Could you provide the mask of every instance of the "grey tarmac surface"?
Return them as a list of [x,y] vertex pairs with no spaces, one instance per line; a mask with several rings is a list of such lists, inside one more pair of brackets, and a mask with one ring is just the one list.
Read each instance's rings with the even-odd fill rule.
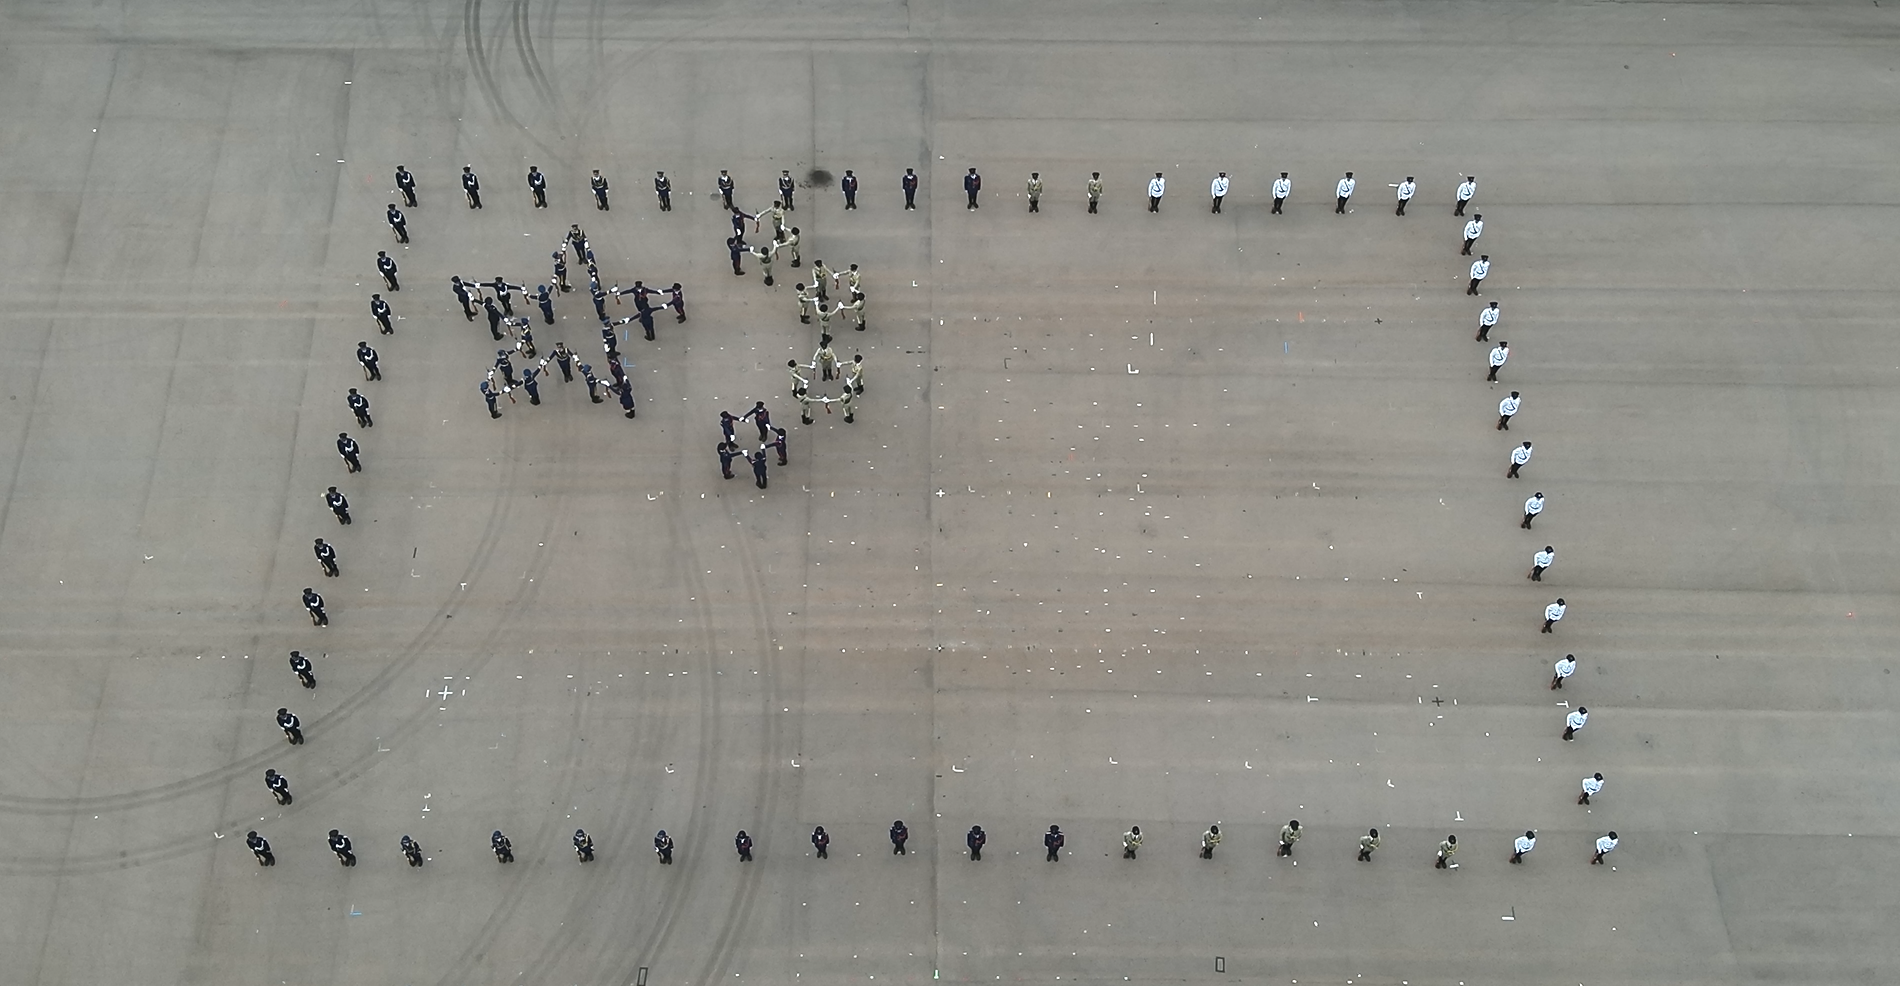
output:
[[[0,320],[0,672],[0,957],[9,983],[631,983],[831,982],[1873,983],[1897,981],[1895,773],[1895,289],[1900,11],[1870,4],[1193,3],[168,3],[110,7],[0,2],[0,266],[9,288]],[[568,222],[591,231],[607,281],[686,284],[691,322],[626,342],[641,407],[634,422],[556,382],[489,421],[475,389],[494,346],[454,310],[449,274],[539,282]],[[836,333],[872,367],[857,422],[799,426],[782,365],[816,344],[793,316],[791,268],[772,290],[728,272],[712,179],[724,167],[757,209],[781,167],[797,174],[805,258],[865,266],[871,331]],[[764,491],[717,475],[717,413],[762,399],[791,433],[793,462]],[[1452,189],[1472,173],[1493,268],[1482,298],[1468,297]],[[599,361],[593,314],[578,292],[536,336]],[[402,266],[396,335],[377,336],[366,311],[381,248]],[[419,177],[409,247],[394,246],[381,218],[398,162]],[[1495,386],[1471,333],[1492,298],[1513,354]],[[348,476],[331,448],[340,429],[361,441],[366,472]],[[306,584],[328,596],[331,627],[310,628],[297,601]],[[381,350],[384,380],[363,384],[351,353],[360,338]],[[454,182],[463,163],[483,176],[485,209],[466,210]],[[332,827],[352,836],[362,865],[340,869],[322,844]],[[615,187],[611,214],[593,211],[584,178],[599,167]],[[1348,169],[1360,179],[1350,215],[1333,215],[1331,186]],[[253,827],[273,841],[279,865],[257,868],[242,844]],[[267,766],[287,774],[297,801],[279,809],[261,783]],[[1045,864],[1038,835],[1054,822],[1069,834],[1065,859]],[[576,826],[593,833],[600,860],[578,868],[567,844]],[[986,178],[980,211],[967,212],[958,180],[971,164]],[[285,747],[271,712],[300,713],[309,743]],[[491,829],[510,833],[519,862],[501,869],[485,850]],[[1559,741],[1565,701],[1592,709],[1576,743]],[[663,827],[679,841],[678,865],[656,866],[648,842]],[[336,483],[357,521],[338,528],[318,497]],[[527,165],[549,174],[551,209],[529,208]],[[289,649],[314,656],[319,689],[296,687]],[[371,397],[377,426],[353,427],[346,387]],[[322,579],[309,546],[334,542],[344,574]],[[1430,867],[1445,833],[1459,834],[1461,870]],[[1279,825],[1300,818],[1294,861],[1272,857]],[[834,176],[861,176],[860,210],[844,213]],[[1565,651],[1582,666],[1562,693],[1544,686]],[[1523,828],[1541,833],[1526,867],[1504,863]],[[1286,215],[1268,215],[1271,178],[1293,175]],[[1523,480],[1503,478],[1510,447],[1535,442]],[[1420,192],[1401,220],[1389,186],[1411,173]],[[1498,399],[1525,394],[1508,435],[1493,430]],[[1550,495],[1533,533],[1516,525],[1533,489]],[[883,831],[904,818],[913,853],[892,859]],[[917,212],[900,210],[903,168],[923,176]],[[1594,838],[1621,832],[1610,866],[1588,866]],[[1223,215],[1208,215],[1208,180],[1233,176]],[[1540,586],[1523,577],[1544,543],[1559,553]],[[1083,211],[1089,171],[1108,182],[1101,215]],[[676,209],[657,212],[648,182],[672,175]],[[1573,804],[1581,776],[1607,775],[1593,807]],[[1553,637],[1536,632],[1545,603],[1570,602]],[[1213,862],[1194,853],[1209,822],[1227,834]],[[1040,215],[1020,194],[1032,169],[1048,182]],[[1148,836],[1136,862],[1115,852],[1128,824]],[[1385,836],[1371,865],[1352,860],[1368,826]],[[1158,216],[1142,200],[1155,170],[1170,179]],[[972,823],[991,838],[980,864],[961,849]],[[402,865],[400,835],[422,842],[428,866]],[[831,860],[809,857],[814,824],[833,834]],[[758,840],[754,864],[730,852],[740,827]]]

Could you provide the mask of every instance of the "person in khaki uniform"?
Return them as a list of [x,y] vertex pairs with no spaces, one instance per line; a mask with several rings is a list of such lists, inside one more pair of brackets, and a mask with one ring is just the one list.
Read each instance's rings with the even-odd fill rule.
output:
[[831,347],[832,337],[828,334],[823,334],[820,343],[812,358],[812,365],[820,371],[822,381],[833,381],[838,365],[838,360],[835,353]]
[[1103,191],[1103,183],[1098,172],[1093,172],[1091,179],[1087,182],[1088,212],[1095,215],[1098,211],[1098,204]]
[[1447,836],[1445,840],[1440,843],[1434,868],[1445,869],[1455,869],[1460,865],[1452,859],[1458,849],[1456,835],[1452,834]]
[[792,382],[792,388],[794,395],[808,390],[810,381],[804,374],[809,367],[798,363],[795,359],[790,359],[787,365]]
[[813,307],[817,302],[817,295],[802,283],[798,283],[796,287],[796,298],[799,308],[799,316],[802,324],[810,324]]
[[1222,837],[1217,823],[1209,827],[1204,833],[1201,842],[1201,859],[1212,859],[1215,848],[1220,844]]
[[855,423],[855,394],[851,389],[845,388],[838,399],[842,406],[844,413],[844,422],[849,423]]
[[835,280],[837,275],[822,259],[817,259],[812,266],[811,275],[818,300],[822,303],[828,301],[828,290]]
[[1025,185],[1029,203],[1028,212],[1039,212],[1039,201],[1045,185],[1039,176],[1039,172],[1033,172]]
[[845,385],[858,395],[862,395],[864,391],[864,356],[860,353],[854,355],[853,362],[845,367]]
[[1280,834],[1280,841],[1278,855],[1282,857],[1288,857],[1292,855],[1293,844],[1299,840],[1301,834],[1299,820],[1290,820],[1283,828]]
[[1357,861],[1367,862],[1371,861],[1371,855],[1380,845],[1379,831],[1375,828],[1369,830],[1368,835],[1360,837]]
[[790,257],[790,266],[795,268],[802,266],[799,250],[800,231],[798,227],[790,227],[779,238],[779,249],[789,251]]
[[865,331],[866,325],[864,313],[865,303],[865,296],[862,292],[852,291],[849,303],[840,303],[839,311],[846,314],[848,318],[855,322],[855,330],[860,331]]

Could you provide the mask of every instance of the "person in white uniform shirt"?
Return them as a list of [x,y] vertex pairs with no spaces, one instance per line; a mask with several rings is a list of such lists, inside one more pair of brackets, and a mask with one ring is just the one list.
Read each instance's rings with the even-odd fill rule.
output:
[[1278,179],[1274,181],[1272,188],[1272,194],[1274,202],[1271,212],[1275,214],[1282,214],[1283,203],[1290,193],[1290,181],[1287,172],[1282,171]]
[[1533,566],[1526,578],[1534,581],[1541,581],[1541,575],[1554,561],[1554,547],[1548,545],[1541,551],[1534,553]]
[[1514,845],[1514,852],[1510,859],[1512,864],[1522,864],[1523,856],[1534,849],[1536,842],[1536,834],[1534,830],[1527,830],[1524,835],[1516,839]]
[[1524,529],[1531,529],[1534,518],[1544,509],[1544,493],[1537,492],[1526,500],[1524,506],[1524,518],[1520,526]]
[[1222,202],[1228,191],[1229,183],[1227,173],[1221,171],[1212,182],[1211,191],[1212,202],[1211,209],[1211,214],[1220,214]]
[[1520,392],[1512,391],[1507,398],[1501,400],[1499,407],[1499,420],[1495,430],[1509,430],[1509,421],[1518,411],[1521,405]]
[[1566,601],[1560,597],[1545,608],[1545,617],[1541,633],[1554,633],[1554,625],[1564,617],[1567,610]]
[[1488,341],[1488,333],[1497,323],[1501,314],[1498,301],[1491,301],[1485,309],[1481,310],[1478,333],[1475,337],[1475,341]]
[[1155,173],[1154,178],[1148,183],[1149,201],[1149,212],[1154,213],[1158,212],[1159,203],[1165,191],[1165,179],[1162,173]]
[[1490,264],[1488,255],[1481,255],[1480,259],[1472,264],[1470,270],[1470,281],[1467,292],[1468,295],[1477,295],[1481,293],[1479,289],[1482,281],[1487,277]]
[[1502,341],[1492,350],[1489,356],[1489,371],[1486,382],[1497,382],[1497,374],[1508,359],[1510,351],[1508,341]]
[[1466,180],[1457,187],[1454,215],[1463,216],[1466,206],[1475,194],[1476,184],[1475,176],[1468,176]]
[[1519,471],[1530,459],[1532,452],[1532,442],[1526,441],[1519,447],[1512,450],[1510,457],[1511,464],[1507,474],[1507,478],[1520,478]]
[[1356,184],[1352,172],[1348,171],[1337,185],[1336,190],[1337,201],[1336,208],[1336,214],[1345,214],[1347,204],[1352,194]]
[[1401,216],[1405,215],[1405,209],[1416,190],[1414,176],[1407,176],[1404,181],[1397,185],[1397,206],[1396,215]]
[[1464,240],[1460,255],[1470,255],[1471,247],[1481,235],[1483,230],[1482,214],[1474,214],[1473,218],[1467,222],[1464,228]]
[[1581,783],[1581,792],[1576,804],[1587,805],[1591,804],[1591,797],[1597,794],[1602,790],[1604,782],[1603,775],[1599,772],[1583,779]]
[[1550,690],[1558,690],[1564,688],[1564,681],[1575,673],[1578,663],[1574,654],[1567,654],[1554,665],[1553,677],[1549,686]]
[[1566,741],[1573,741],[1575,733],[1586,725],[1588,717],[1588,712],[1587,708],[1581,706],[1567,715],[1565,721],[1565,728],[1562,738]]
[[1619,842],[1618,834],[1613,830],[1596,840],[1596,851],[1591,863],[1601,865],[1604,861],[1604,856],[1615,849]]

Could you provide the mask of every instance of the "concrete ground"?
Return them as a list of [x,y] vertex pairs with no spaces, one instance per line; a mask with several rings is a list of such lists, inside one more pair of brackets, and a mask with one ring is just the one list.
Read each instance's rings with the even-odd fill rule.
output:
[[[0,2],[0,263],[8,288],[0,322],[0,673],[0,957],[9,983],[1339,982],[1409,984],[1895,982],[1895,717],[1896,299],[1900,10],[1871,4],[924,2],[81,4]],[[627,342],[641,408],[634,422],[558,382],[491,422],[475,389],[494,346],[454,309],[449,274],[539,282],[568,222],[589,228],[606,280],[685,283],[691,320]],[[712,178],[726,167],[755,209],[782,168],[797,176],[805,258],[864,265],[871,330],[837,332],[870,366],[857,420],[798,425],[782,364],[813,350],[782,263],[776,289],[729,274]],[[763,399],[790,431],[792,461],[764,491],[716,472],[717,412]],[[1450,199],[1461,174],[1477,174],[1492,275],[1471,298]],[[397,333],[377,336],[366,310],[377,249],[401,264]],[[592,311],[577,292],[538,337],[599,359]],[[1511,359],[1493,386],[1473,330],[1483,300],[1500,300]],[[398,162],[422,184],[405,248],[382,225]],[[462,163],[484,176],[486,208],[464,209],[454,183]],[[331,627],[312,629],[296,601],[307,584],[329,597]],[[366,473],[348,476],[331,448],[341,429],[362,442]],[[599,167],[615,185],[612,214],[591,210],[584,177]],[[384,380],[365,384],[351,355],[359,339],[381,349]],[[353,837],[362,865],[340,869],[323,846],[332,827]],[[282,705],[302,716],[309,743],[285,747],[271,716]],[[354,428],[342,396],[357,385],[373,400],[376,427]],[[1281,823],[1299,817],[1306,833],[1291,861],[1272,856]],[[260,783],[267,766],[287,774],[297,801],[279,809]],[[1349,215],[1333,215],[1331,185],[1347,169],[1360,179]],[[657,168],[674,177],[676,209],[660,214],[647,187]],[[552,209],[528,207],[527,165],[550,174]],[[1507,435],[1493,429],[1497,401],[1514,388],[1526,401]],[[500,869],[485,850],[491,829],[510,833],[519,862]],[[318,689],[298,689],[284,657],[316,654]],[[278,866],[259,869],[242,843],[254,828],[274,843]],[[1285,215],[1269,215],[1268,184],[1283,169],[1295,183]],[[663,827],[679,841],[679,864],[657,867],[648,842]],[[1593,713],[1574,744],[1558,740],[1566,701]],[[1084,213],[1082,185],[1098,169],[1109,187],[1100,216]],[[357,521],[338,528],[318,497],[336,483]],[[320,577],[311,538],[335,542],[343,577]],[[1544,604],[1562,594],[1570,610],[1552,637],[1536,633]],[[601,858],[577,868],[567,842],[584,825]],[[1203,196],[1218,169],[1235,180],[1220,217]],[[1460,871],[1430,866],[1445,834],[1460,836]],[[1561,694],[1544,686],[1565,651],[1582,667]],[[851,168],[863,208],[846,214],[832,182]],[[1401,220],[1389,185],[1411,173],[1420,194]],[[898,208],[903,168],[923,177],[917,212]],[[1539,830],[1527,866],[1506,866],[1511,837]],[[1502,475],[1516,441],[1536,443],[1521,481]],[[1049,823],[1069,834],[1060,864],[1038,855]],[[1533,533],[1516,525],[1533,489],[1550,497]],[[1587,865],[1595,837],[1621,832],[1610,866]],[[892,859],[884,831],[907,820],[913,853]],[[982,209],[965,210],[960,175],[983,172]],[[1523,574],[1547,542],[1558,561],[1539,586]],[[1591,808],[1573,804],[1581,776],[1609,779]],[[1032,169],[1049,184],[1040,215],[1021,196]],[[1136,862],[1115,852],[1128,824],[1148,837]],[[1227,834],[1214,861],[1194,853],[1210,822]],[[401,865],[400,834],[426,846],[424,870]],[[1385,838],[1372,864],[1352,859],[1368,826]],[[1154,171],[1170,181],[1158,216],[1142,200]],[[972,823],[990,833],[980,864],[961,848]],[[750,830],[758,861],[735,863],[729,840]],[[831,860],[810,858],[815,824],[833,834]]]

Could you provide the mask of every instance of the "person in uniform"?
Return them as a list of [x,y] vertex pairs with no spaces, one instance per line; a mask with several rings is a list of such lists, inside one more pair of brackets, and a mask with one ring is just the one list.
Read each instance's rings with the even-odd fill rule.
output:
[[910,211],[915,209],[915,195],[919,182],[913,168],[907,168],[905,174],[902,178],[901,184],[905,197],[905,210]]
[[610,211],[609,196],[609,185],[598,169],[592,171],[590,183],[591,188],[596,199],[598,211]]
[[418,204],[415,192],[415,181],[412,174],[404,166],[399,164],[395,173],[396,184],[404,199],[406,207],[416,208]]
[[406,220],[403,214],[394,203],[387,204],[386,219],[399,244],[406,244],[410,242],[406,229]]
[[1039,201],[1044,189],[1044,184],[1038,173],[1033,171],[1026,184],[1026,192],[1028,199],[1028,212],[1039,212]]
[[658,171],[654,180],[654,187],[661,212],[671,211],[671,188],[670,181],[663,171]]
[[1136,859],[1138,850],[1143,840],[1140,828],[1137,824],[1123,834],[1122,841],[1124,859]]
[[783,170],[777,182],[779,193],[779,200],[784,203],[784,208],[788,211],[795,211],[794,199],[795,183],[787,170]]
[[987,841],[986,834],[980,825],[973,825],[966,835],[966,846],[969,851],[971,861],[980,861],[982,850]]
[[338,858],[340,865],[347,867],[354,867],[357,863],[351,840],[336,829],[331,829],[328,834],[327,844],[331,850]]
[[1103,189],[1100,172],[1092,172],[1092,176],[1087,183],[1088,209],[1089,214],[1096,214]]
[[289,788],[288,778],[273,769],[267,769],[263,779],[279,805],[291,805],[294,800]]
[[1273,205],[1271,214],[1282,214],[1283,205],[1290,193],[1290,180],[1287,172],[1282,171],[1272,186]]
[[[664,865],[669,865],[673,864],[674,841],[665,830],[659,830],[653,840],[653,845],[659,862]],[[726,188],[730,188],[729,178],[726,182]],[[721,171],[722,177],[726,173]]]
[[856,210],[855,197],[859,187],[859,181],[850,169],[847,169],[840,181],[840,186],[845,202],[845,210]]
[[248,848],[252,851],[260,866],[275,866],[275,859],[269,842],[256,831],[252,830],[247,833],[246,842]]
[[465,165],[462,171],[461,181],[470,209],[475,210],[482,208],[479,179],[472,170],[472,166]]
[[830,838],[822,825],[816,827],[811,835],[811,842],[815,851],[815,857],[819,859],[828,859],[828,849]]
[[1405,208],[1415,193],[1416,187],[1414,176],[1408,176],[1397,187],[1397,206],[1396,215],[1401,216],[1405,215]]
[[526,178],[527,184],[531,191],[533,208],[547,208],[545,175],[539,171],[537,166],[530,166]]
[[1201,859],[1212,859],[1215,850],[1220,843],[1222,839],[1218,824],[1213,824],[1203,834],[1201,842]]

